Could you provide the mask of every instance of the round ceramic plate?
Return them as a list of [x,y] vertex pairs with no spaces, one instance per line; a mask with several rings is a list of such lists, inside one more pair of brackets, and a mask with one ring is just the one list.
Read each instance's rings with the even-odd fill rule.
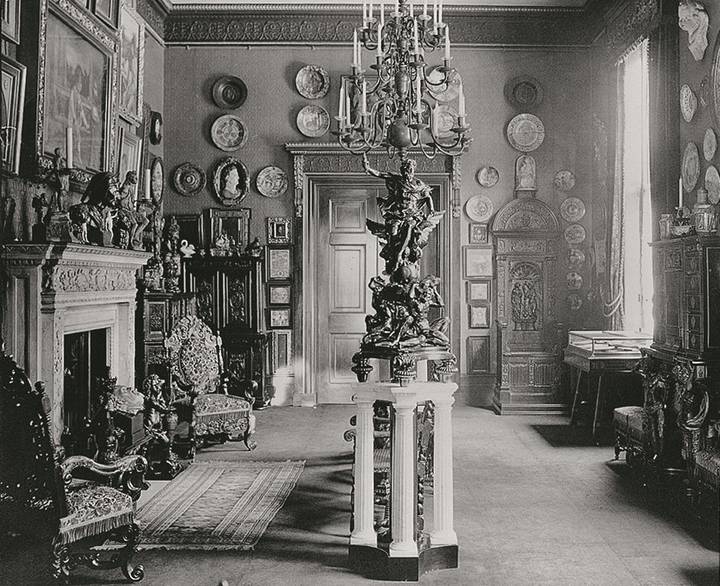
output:
[[459,96],[460,88],[462,85],[462,79],[459,73],[455,69],[447,73],[447,80],[444,72],[440,71],[440,66],[435,66],[430,71],[426,79],[429,93],[439,102],[444,103],[450,102],[454,100]]
[[545,134],[544,126],[541,120],[533,114],[524,113],[516,116],[509,122],[507,129],[507,138],[512,147],[521,152],[530,152],[536,150],[543,142]]
[[583,281],[583,277],[577,272],[572,272],[566,273],[566,282],[568,290],[579,290],[582,286]]
[[465,205],[465,212],[470,219],[476,222],[485,222],[489,220],[493,212],[493,204],[489,197],[480,194],[470,197]]
[[229,152],[237,150],[243,146],[247,139],[247,132],[244,123],[236,116],[232,114],[226,114],[217,118],[212,125],[211,130],[211,138],[216,147],[222,150]]
[[173,184],[177,192],[186,197],[194,196],[206,186],[206,176],[203,170],[189,162],[185,162],[176,168],[173,175]]
[[708,202],[714,205],[720,204],[720,175],[717,169],[714,165],[710,165],[706,170],[705,179],[705,188],[708,193]]
[[499,173],[495,167],[489,166],[485,166],[480,168],[478,172],[476,177],[478,182],[481,186],[489,188],[497,184],[499,180]]
[[572,311],[577,311],[582,308],[583,301],[582,297],[576,293],[569,293],[566,299],[568,306]]
[[582,225],[578,224],[572,224],[565,229],[564,233],[564,237],[567,243],[572,245],[576,245],[582,243],[586,238],[586,233],[585,229]]
[[224,205],[229,206],[238,205],[246,196],[249,189],[249,176],[246,166],[238,159],[231,157],[227,157],[218,162],[213,175],[213,186],[217,197],[221,200]]
[[688,84],[682,84],[680,92],[680,104],[682,116],[686,122],[690,123],[695,114],[697,107],[697,97]]
[[586,257],[585,253],[582,249],[578,248],[569,248],[567,258],[568,266],[577,268],[582,267],[585,263]]
[[555,175],[554,180],[554,184],[557,189],[564,192],[568,192],[574,188],[576,181],[574,174],[569,170],[559,170]]
[[434,114],[437,118],[437,138],[450,138],[455,136],[455,133],[451,130],[456,127],[458,113],[450,106],[445,104],[441,104],[435,108]]
[[330,87],[330,77],[325,69],[316,65],[306,65],[297,72],[295,80],[295,84],[298,91],[302,96],[308,99],[318,99],[327,95]]
[[562,218],[566,221],[571,223],[579,221],[585,216],[586,210],[584,202],[580,199],[576,197],[570,197],[563,201],[560,207],[560,211]]
[[695,189],[699,177],[700,171],[699,152],[695,143],[689,142],[686,146],[682,161],[681,169],[683,186],[686,191],[690,192]]
[[529,76],[518,76],[508,81],[505,85],[504,90],[504,94],[507,100],[512,104],[520,108],[532,108],[539,105],[542,102],[544,93],[542,86],[538,80]]
[[225,109],[235,109],[241,106],[245,101],[247,97],[247,88],[243,81],[239,78],[234,76],[224,76],[217,79],[213,84],[212,93],[213,100],[218,107]]
[[288,177],[284,170],[274,166],[268,166],[261,170],[256,177],[256,186],[259,193],[266,197],[273,198],[281,196],[286,192],[288,185]]
[[714,158],[717,148],[717,136],[712,128],[708,128],[705,133],[703,143],[703,154],[706,161],[710,161]]
[[304,107],[298,112],[296,120],[298,129],[305,137],[316,138],[322,136],[327,133],[330,127],[330,117],[327,111],[321,106],[312,104]]

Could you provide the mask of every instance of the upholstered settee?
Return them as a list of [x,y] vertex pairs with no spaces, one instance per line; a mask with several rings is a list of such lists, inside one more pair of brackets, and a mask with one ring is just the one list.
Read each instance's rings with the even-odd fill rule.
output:
[[[23,370],[3,350],[0,354],[0,517],[3,521],[0,530],[22,534],[30,531],[51,541],[51,574],[57,580],[68,581],[72,570],[80,563],[96,568],[120,568],[129,581],[140,581],[144,575],[142,566],[132,567],[131,562],[139,536],[139,529],[135,521],[135,502],[146,485],[143,477],[148,464],[142,456],[127,456],[107,465],[100,464],[85,456],[72,456],[64,460],[61,449],[56,449],[52,442],[47,415],[50,405],[41,382],[32,386]],[[82,552],[76,551],[82,546],[101,543],[112,537],[124,545],[103,559],[98,551]]]

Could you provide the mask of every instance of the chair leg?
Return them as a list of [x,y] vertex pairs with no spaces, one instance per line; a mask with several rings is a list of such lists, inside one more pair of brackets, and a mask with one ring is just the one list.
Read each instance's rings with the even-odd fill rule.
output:
[[144,569],[143,565],[132,566],[132,558],[137,550],[137,543],[140,531],[139,526],[135,522],[127,527],[124,537],[127,543],[126,547],[121,551],[120,567],[123,574],[130,582],[137,582],[143,579],[144,575]]
[[56,536],[52,543],[51,566],[51,573],[54,580],[64,584],[69,584],[70,574],[71,559],[68,545],[60,543],[60,536]]

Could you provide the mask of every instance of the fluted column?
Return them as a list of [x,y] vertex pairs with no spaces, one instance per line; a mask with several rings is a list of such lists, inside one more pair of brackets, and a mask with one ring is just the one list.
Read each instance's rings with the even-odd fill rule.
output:
[[374,473],[373,450],[374,431],[373,422],[373,400],[369,398],[363,398],[356,396],[352,398],[357,405],[355,451],[354,488],[353,511],[354,527],[350,537],[350,544],[376,546],[377,538],[374,528]]
[[418,557],[418,551],[415,535],[416,500],[415,491],[416,475],[415,428],[416,393],[398,387],[392,392],[395,396],[395,415],[392,434],[391,512],[391,531],[393,539],[389,547],[389,557]]
[[454,527],[453,476],[452,433],[451,412],[454,399],[451,393],[446,396],[434,399],[435,408],[434,421],[434,466],[433,505],[434,509],[433,528],[430,536],[432,545],[457,545],[457,537]]

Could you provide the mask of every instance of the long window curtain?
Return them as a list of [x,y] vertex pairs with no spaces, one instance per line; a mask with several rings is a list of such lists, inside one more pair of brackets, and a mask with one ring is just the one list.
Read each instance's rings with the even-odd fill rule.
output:
[[648,243],[652,238],[652,217],[650,201],[649,98],[648,43],[645,39],[629,50],[617,64],[616,137],[614,186],[613,190],[611,240],[608,291],[605,300],[605,314],[611,329],[651,330],[652,264]]

